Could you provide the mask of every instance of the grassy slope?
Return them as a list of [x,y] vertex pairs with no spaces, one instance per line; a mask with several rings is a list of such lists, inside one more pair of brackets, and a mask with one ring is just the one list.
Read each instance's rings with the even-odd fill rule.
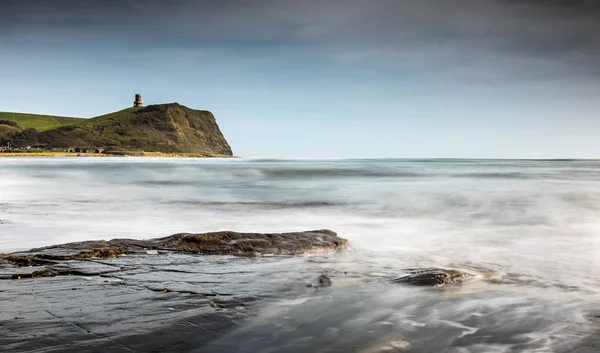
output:
[[105,139],[124,141],[138,140],[150,143],[164,139],[164,133],[143,125],[136,124],[136,116],[135,112],[145,108],[139,107],[134,107],[88,119],[76,125],[81,129],[89,131],[94,131],[96,126],[103,126],[104,128],[102,135]]
[[[190,109],[177,103],[170,103],[139,108],[130,108],[109,114],[90,119],[84,124],[77,125],[81,127],[85,126],[101,125],[105,127],[103,134],[111,133],[113,138],[121,141],[132,146],[138,145],[143,146],[142,150],[154,149],[164,152],[201,152],[217,154],[231,154],[231,149],[220,131],[213,114],[208,111]],[[114,123],[119,123],[117,128]]]
[[34,128],[39,131],[44,131],[53,129],[62,126],[76,124],[82,122],[83,119],[79,118],[66,117],[31,114],[22,113],[0,112],[0,120],[6,120],[15,122],[22,128]]
[[136,116],[134,113],[139,110],[145,108],[141,107],[132,107],[115,112],[87,119],[81,122],[80,126],[85,126],[104,125],[118,122],[123,125],[127,125],[131,124],[134,120]]
[[[40,124],[34,127],[40,131],[44,131],[37,142],[32,139],[25,139],[14,143],[22,145],[35,145],[39,142],[56,147],[79,146],[102,147],[114,150],[131,151],[144,151],[154,150],[171,153],[199,153],[225,155],[231,155],[231,150],[219,130],[213,115],[207,111],[193,110],[175,103],[141,107],[134,107],[88,119],[68,118],[62,121],[56,120],[55,124],[64,124],[48,129],[40,130]],[[17,122],[19,125],[28,119],[3,119]],[[23,116],[32,116],[28,114],[7,113],[12,115]],[[0,120],[4,118],[0,113]]]

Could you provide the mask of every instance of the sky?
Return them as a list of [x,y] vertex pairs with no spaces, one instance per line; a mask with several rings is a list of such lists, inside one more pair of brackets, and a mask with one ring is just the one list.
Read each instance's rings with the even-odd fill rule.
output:
[[0,110],[80,117],[91,117],[130,107],[135,93],[141,93],[146,104],[176,102],[195,109],[211,110],[235,155],[251,157],[306,158],[600,158],[600,0],[222,0],[208,1],[176,0],[0,0]]

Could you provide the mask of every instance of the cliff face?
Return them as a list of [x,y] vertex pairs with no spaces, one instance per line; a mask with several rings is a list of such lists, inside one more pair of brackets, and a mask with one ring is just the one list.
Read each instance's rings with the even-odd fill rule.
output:
[[162,152],[190,152],[217,155],[232,156],[232,151],[220,130],[212,113],[208,111],[190,109],[177,103],[136,107],[89,119],[82,119],[77,123],[41,132],[31,129],[27,129],[8,137],[0,138],[6,142],[10,142],[15,146],[24,146],[61,148],[78,147],[97,148],[101,147],[107,150],[114,150],[147,151],[154,150]]

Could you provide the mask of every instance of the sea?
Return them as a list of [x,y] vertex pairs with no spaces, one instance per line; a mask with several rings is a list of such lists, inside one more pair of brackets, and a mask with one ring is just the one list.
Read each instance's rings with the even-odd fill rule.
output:
[[[357,159],[289,160],[278,159],[108,158],[0,158],[0,254],[73,241],[121,238],[149,239],[184,232],[197,233],[224,230],[247,232],[283,232],[330,228],[349,241],[350,249],[342,254],[283,262],[286,272],[300,271],[307,262],[316,263],[332,276],[332,288],[294,295],[287,292],[286,297],[263,308],[256,319],[212,345],[214,352],[353,352],[595,352],[600,350],[600,160]],[[428,289],[390,283],[386,280],[402,273],[406,268],[456,268],[476,275],[462,286]],[[264,326],[266,321],[282,323],[277,330]],[[353,281],[343,280],[347,274],[358,274]]]

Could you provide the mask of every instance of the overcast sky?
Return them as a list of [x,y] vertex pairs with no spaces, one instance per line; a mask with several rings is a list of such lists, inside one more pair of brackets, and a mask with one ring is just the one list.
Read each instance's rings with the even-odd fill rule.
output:
[[600,0],[244,0],[186,1],[64,0],[0,0],[0,110],[91,117],[131,106],[134,93],[142,93],[146,105],[176,101],[191,108],[211,110],[236,155],[255,157],[470,157],[493,158],[600,158]]

